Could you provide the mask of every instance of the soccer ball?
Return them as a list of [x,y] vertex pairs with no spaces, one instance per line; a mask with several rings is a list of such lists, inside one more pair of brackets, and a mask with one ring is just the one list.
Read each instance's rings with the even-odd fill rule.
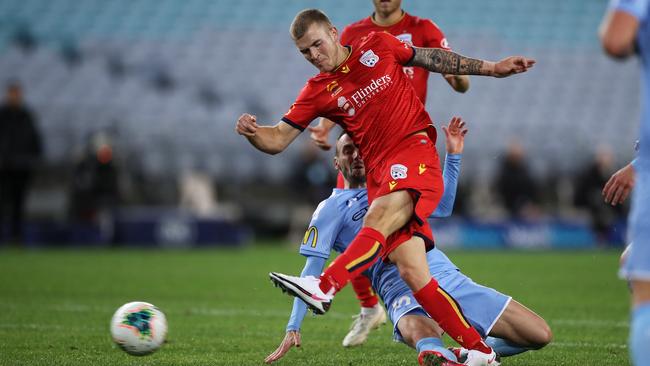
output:
[[111,321],[111,334],[114,342],[123,350],[129,354],[140,356],[149,354],[157,350],[164,343],[167,332],[167,322],[164,313],[152,304],[144,302],[130,302],[120,307],[114,314]]

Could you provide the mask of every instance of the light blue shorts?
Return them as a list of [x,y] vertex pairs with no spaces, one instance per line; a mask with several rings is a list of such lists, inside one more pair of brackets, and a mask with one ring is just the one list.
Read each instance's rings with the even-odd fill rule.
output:
[[620,276],[627,279],[650,280],[650,172],[647,170],[638,169],[632,199],[632,209],[630,214],[629,233],[629,238],[632,243],[627,258],[620,271]]
[[[450,271],[443,274],[436,274],[440,287],[450,294],[459,304],[463,313],[472,326],[476,328],[480,335],[485,338],[506,308],[512,298],[493,289],[477,284],[459,271]],[[399,320],[406,315],[416,315],[430,317],[419,304],[406,284],[398,278],[397,280],[393,279],[392,285],[387,293],[379,293],[387,309],[390,319],[393,324],[394,340],[404,342],[397,327]],[[393,271],[390,276],[397,275]]]

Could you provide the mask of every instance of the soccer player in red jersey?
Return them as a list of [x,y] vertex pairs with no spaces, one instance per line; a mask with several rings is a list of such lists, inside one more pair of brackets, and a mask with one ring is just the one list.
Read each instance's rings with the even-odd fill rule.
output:
[[[451,49],[443,32],[433,21],[417,17],[409,14],[402,9],[400,0],[373,0],[374,11],[370,16],[346,26],[341,34],[341,44],[346,45],[365,37],[372,32],[387,32],[408,44],[418,47]],[[370,331],[385,319],[383,309],[378,303],[378,296],[373,292],[369,278],[363,274],[352,279],[351,283],[354,291],[361,304],[361,311],[343,341],[343,346],[355,346],[364,343]],[[422,103],[426,105],[427,85],[430,72],[422,67],[404,66],[403,70],[413,86],[418,97]],[[327,150],[331,147],[328,143],[329,132],[333,127],[335,122],[322,117],[317,126],[309,128],[313,141],[320,147]],[[470,88],[469,77],[465,75],[442,75],[452,88],[459,93],[464,93]],[[337,188],[343,188],[343,178],[339,171],[337,179]]]
[[306,9],[297,14],[290,28],[291,35],[300,53],[321,72],[309,80],[285,116],[275,126],[260,126],[253,115],[243,114],[237,121],[235,130],[261,151],[271,154],[282,152],[317,116],[329,118],[343,127],[359,148],[366,165],[368,197],[370,204],[362,229],[344,253],[333,262],[318,279],[311,277],[303,278],[271,273],[274,282],[303,300],[314,312],[323,313],[329,309],[335,293],[380,257],[395,263],[402,278],[413,291],[418,302],[450,336],[470,351],[467,365],[497,365],[496,355],[464,317],[454,299],[429,274],[424,251],[433,246],[433,237],[426,218],[433,212],[443,192],[440,164],[435,147],[436,130],[415,91],[402,70],[403,66],[418,66],[442,74],[477,75],[504,77],[524,72],[535,64],[534,60],[518,56],[509,57],[495,63],[466,57],[444,49],[413,47],[386,33],[376,31],[344,48],[338,41],[338,32],[324,13],[316,9]]

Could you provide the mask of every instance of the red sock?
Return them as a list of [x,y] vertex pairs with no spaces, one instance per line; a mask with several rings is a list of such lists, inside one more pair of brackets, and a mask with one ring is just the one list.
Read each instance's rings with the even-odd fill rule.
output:
[[333,287],[336,293],[345,286],[350,279],[355,277],[368,268],[376,261],[385,242],[384,236],[379,232],[369,227],[363,227],[348,247],[343,254],[339,255],[320,276],[320,287],[323,292],[328,293]]
[[352,286],[356,295],[360,302],[361,307],[370,308],[374,307],[378,302],[378,298],[372,289],[372,285],[370,280],[367,276],[362,274],[353,278],[351,281]]
[[457,302],[439,286],[436,280],[433,278],[428,284],[414,294],[415,298],[424,309],[440,326],[445,331],[455,340],[464,347],[468,349],[475,349],[487,353],[492,352],[491,348],[484,343],[481,337],[465,318]]

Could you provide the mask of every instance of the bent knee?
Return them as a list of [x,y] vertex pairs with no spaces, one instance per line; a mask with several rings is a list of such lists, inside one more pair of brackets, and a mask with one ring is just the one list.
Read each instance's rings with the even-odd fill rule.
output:
[[431,280],[430,276],[424,276],[417,268],[402,265],[398,267],[400,276],[405,283],[412,289],[417,290],[424,286],[423,283],[425,284]]
[[543,323],[538,329],[534,336],[531,340],[532,348],[536,349],[540,349],[552,342],[553,336],[552,331],[548,325],[544,320]]

